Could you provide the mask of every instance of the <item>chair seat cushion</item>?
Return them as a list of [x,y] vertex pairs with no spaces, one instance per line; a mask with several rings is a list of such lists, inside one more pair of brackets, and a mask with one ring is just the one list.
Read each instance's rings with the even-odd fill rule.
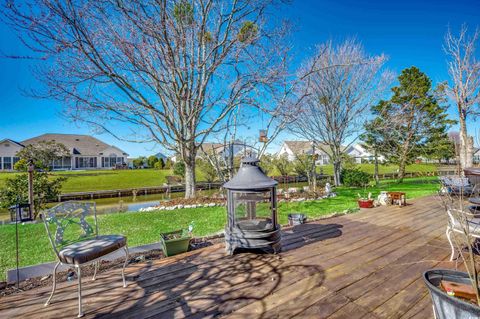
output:
[[66,246],[61,250],[59,252],[60,261],[64,263],[77,265],[85,263],[106,255],[119,249],[125,246],[127,241],[125,236],[117,235],[104,235],[102,236],[98,236],[92,239],[79,242]]

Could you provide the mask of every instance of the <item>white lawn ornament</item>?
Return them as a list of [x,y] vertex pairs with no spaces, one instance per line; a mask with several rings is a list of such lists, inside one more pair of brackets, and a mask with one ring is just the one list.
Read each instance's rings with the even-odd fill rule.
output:
[[331,185],[331,184],[327,182],[325,186],[325,195],[329,196],[330,195],[332,190]]
[[378,204],[386,206],[388,203],[388,192],[386,191],[381,191],[377,198]]

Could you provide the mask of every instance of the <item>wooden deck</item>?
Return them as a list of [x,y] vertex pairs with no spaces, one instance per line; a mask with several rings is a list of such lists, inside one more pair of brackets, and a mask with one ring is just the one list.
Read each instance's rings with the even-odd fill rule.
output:
[[[206,318],[220,316],[234,318],[433,318],[430,298],[421,279],[422,271],[434,267],[454,268],[454,263],[447,261],[450,251],[445,236],[446,217],[434,197],[411,201],[409,206],[403,208],[393,207],[365,210],[360,213],[327,219],[320,222],[306,224],[283,233],[283,253],[276,256],[247,253],[226,256],[222,245],[217,245],[178,256],[150,263],[134,264],[127,267],[128,287],[122,289],[119,269],[102,273],[96,281],[84,280],[84,310],[86,318]],[[0,318],[50,318],[75,317],[77,309],[76,283],[61,283],[50,307],[43,307],[51,287],[36,289],[0,299]]]

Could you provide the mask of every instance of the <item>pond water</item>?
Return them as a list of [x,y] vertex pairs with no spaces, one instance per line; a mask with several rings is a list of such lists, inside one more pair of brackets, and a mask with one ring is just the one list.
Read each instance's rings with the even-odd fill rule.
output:
[[[133,211],[138,211],[142,208],[158,205],[161,201],[166,201],[172,198],[177,198],[184,197],[184,192],[176,192],[170,194],[170,197],[166,197],[166,194],[156,194],[144,195],[133,197],[134,196],[108,198],[94,199],[97,209],[97,214],[105,214],[122,212]],[[0,223],[5,222],[10,220],[10,215],[7,209],[0,209]],[[307,183],[290,183],[289,185],[279,184],[278,188],[282,188],[285,189],[289,187],[302,187],[307,185]],[[200,196],[208,196],[220,191],[217,189],[212,190],[206,190],[200,191]],[[46,207],[52,207],[58,203],[49,203]]]

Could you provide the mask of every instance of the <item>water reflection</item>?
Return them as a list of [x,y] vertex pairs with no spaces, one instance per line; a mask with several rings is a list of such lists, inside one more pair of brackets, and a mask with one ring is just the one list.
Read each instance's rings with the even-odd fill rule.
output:
[[[184,197],[184,192],[175,192],[168,195],[164,193],[160,194],[154,194],[135,196],[106,198],[94,199],[97,205],[97,214],[105,214],[122,212],[133,211],[138,211],[142,208],[159,205],[161,202],[176,198],[180,198]],[[279,184],[279,188],[285,189],[291,187],[297,187],[299,188],[307,185],[307,183],[290,183],[288,184]],[[0,222],[9,221],[10,217],[8,210],[4,209],[0,209]],[[220,191],[217,189],[213,189],[211,190],[203,190],[198,192],[200,196],[210,196]],[[58,203],[49,203],[46,208],[52,207]]]

